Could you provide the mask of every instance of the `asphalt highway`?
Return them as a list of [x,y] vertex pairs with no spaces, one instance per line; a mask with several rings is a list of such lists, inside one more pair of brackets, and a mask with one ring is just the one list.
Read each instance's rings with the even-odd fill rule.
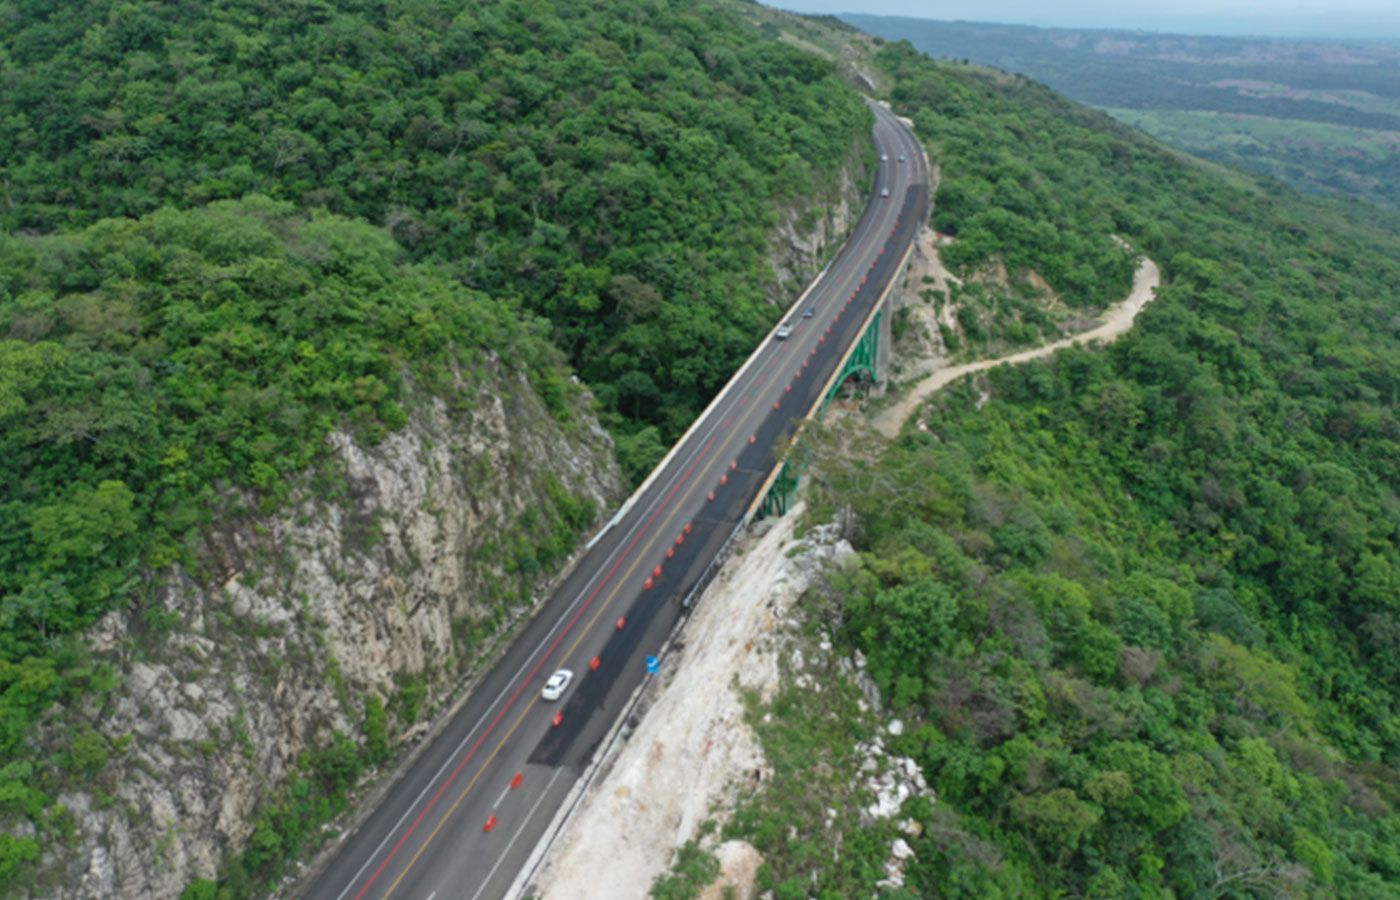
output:
[[[784,319],[793,332],[784,340],[771,333],[581,559],[451,721],[357,831],[345,837],[320,875],[298,895],[309,900],[502,900],[558,810],[646,673],[645,658],[657,653],[684,613],[682,602],[755,500],[781,445],[813,406],[929,212],[929,177],[923,152],[911,132],[882,107],[873,104],[875,147],[883,156],[866,210],[832,264]],[[559,701],[545,702],[539,694],[549,676],[564,667],[575,677]],[[726,685],[693,685],[696,691],[725,690]]]

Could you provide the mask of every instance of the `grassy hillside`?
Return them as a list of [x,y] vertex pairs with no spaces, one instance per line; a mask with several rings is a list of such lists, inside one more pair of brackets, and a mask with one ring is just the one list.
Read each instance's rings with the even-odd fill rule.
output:
[[1319,41],[1161,34],[1110,30],[1041,28],[973,22],[948,22],[854,14],[844,18],[878,36],[907,40],[931,55],[965,60],[1031,76],[1074,99],[1108,110],[1112,115],[1190,153],[1275,177],[1305,192],[1368,199],[1396,211],[1400,203],[1400,48],[1389,42]]
[[968,260],[1045,254],[1040,228],[1088,238],[1117,232],[1163,265],[1167,283],[1132,332],[1107,349],[1062,351],[1050,363],[995,370],[980,384],[962,383],[937,398],[900,439],[872,461],[868,436],[830,430],[813,476],[816,521],[845,508],[863,562],[805,603],[811,633],[835,633],[846,651],[859,649],[904,733],[886,738],[891,752],[917,759],[937,798],[905,803],[919,836],[902,835],[893,821],[869,830],[858,827],[849,761],[871,726],[831,658],[811,671],[823,694],[791,687],[753,717],[776,771],[763,799],[743,804],[724,834],[754,841],[767,859],[757,885],[782,897],[849,897],[881,877],[892,839],[905,836],[914,851],[904,888],[883,891],[890,898],[1376,898],[1400,896],[1400,427],[1400,242],[1277,186],[1221,176],[1025,79],[923,59],[906,43],[881,51],[895,107],[912,117],[944,172],[935,215],[945,228],[990,234]]

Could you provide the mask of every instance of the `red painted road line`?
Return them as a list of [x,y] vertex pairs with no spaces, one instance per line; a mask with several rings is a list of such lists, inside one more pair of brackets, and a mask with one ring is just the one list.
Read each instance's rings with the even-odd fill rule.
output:
[[355,895],[354,900],[361,900],[426,816],[464,768],[521,694],[527,684],[537,675],[547,658],[551,655],[629,555],[644,533],[649,533],[654,520],[669,504],[681,485],[687,481],[694,469],[714,444],[715,439],[711,438],[661,504],[656,509],[643,527],[639,529],[629,545],[554,641],[528,676],[522,680],[515,692],[439,789],[428,804],[386,857],[360,891]]
[[[481,746],[505,714],[519,697],[526,684],[535,677],[549,655],[551,655],[615,573],[620,565],[630,554],[644,531],[648,530],[657,517],[670,503],[679,487],[687,480],[700,460],[711,448],[714,442],[713,437],[697,456],[660,506],[654,511],[642,530],[638,531],[622,555],[609,570],[607,574],[551,645],[532,671],[522,682],[505,706],[500,710],[492,722],[452,773],[363,887],[355,896],[354,900],[361,900],[386,867]],[[726,419],[725,426],[731,421]]]
[[760,376],[755,384],[755,388],[761,387],[762,383],[766,378],[766,374],[761,376]]
[[722,424],[721,428],[727,428],[730,424],[732,420],[732,416],[726,418]]

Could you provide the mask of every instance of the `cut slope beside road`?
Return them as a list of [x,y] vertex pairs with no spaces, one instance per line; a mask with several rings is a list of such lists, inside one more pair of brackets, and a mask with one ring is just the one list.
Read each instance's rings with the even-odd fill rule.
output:
[[639,727],[621,747],[604,776],[592,786],[544,865],[536,887],[544,900],[604,900],[645,896],[655,877],[667,871],[675,847],[692,838],[701,822],[714,814],[714,806],[731,807],[733,788],[754,786],[753,775],[768,768],[755,736],[744,720],[744,703],[734,684],[767,697],[777,688],[778,666],[771,638],[787,609],[801,593],[820,563],[807,557],[827,549],[813,543],[799,560],[788,555],[800,509],[774,521],[765,537],[744,539],[745,552],[731,559],[686,627],[685,645],[672,660]]
[[[646,657],[664,646],[693,591],[704,587],[739,524],[748,516],[779,451],[806,410],[812,408],[872,309],[896,276],[902,253],[928,215],[929,191],[923,153],[911,130],[876,105],[872,140],[882,159],[867,208],[829,268],[801,300],[804,313],[762,341],[740,371],[564,578],[551,598],[425,753],[405,772],[372,817],[333,848],[326,867],[304,896],[310,900],[378,900],[453,896],[479,900],[508,896],[561,810],[567,814],[569,795],[644,676]],[[564,667],[577,675],[567,694],[551,706],[538,699],[549,673]]]

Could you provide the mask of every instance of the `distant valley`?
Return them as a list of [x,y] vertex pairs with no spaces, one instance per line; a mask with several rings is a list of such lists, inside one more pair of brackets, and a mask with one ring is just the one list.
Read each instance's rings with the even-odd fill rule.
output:
[[1365,199],[1400,210],[1400,46],[1395,43],[1194,36],[1111,30],[1060,29],[849,14],[843,19],[870,33],[891,40],[906,38],[923,52],[1025,74],[1192,154],[1272,176],[1309,193]]

